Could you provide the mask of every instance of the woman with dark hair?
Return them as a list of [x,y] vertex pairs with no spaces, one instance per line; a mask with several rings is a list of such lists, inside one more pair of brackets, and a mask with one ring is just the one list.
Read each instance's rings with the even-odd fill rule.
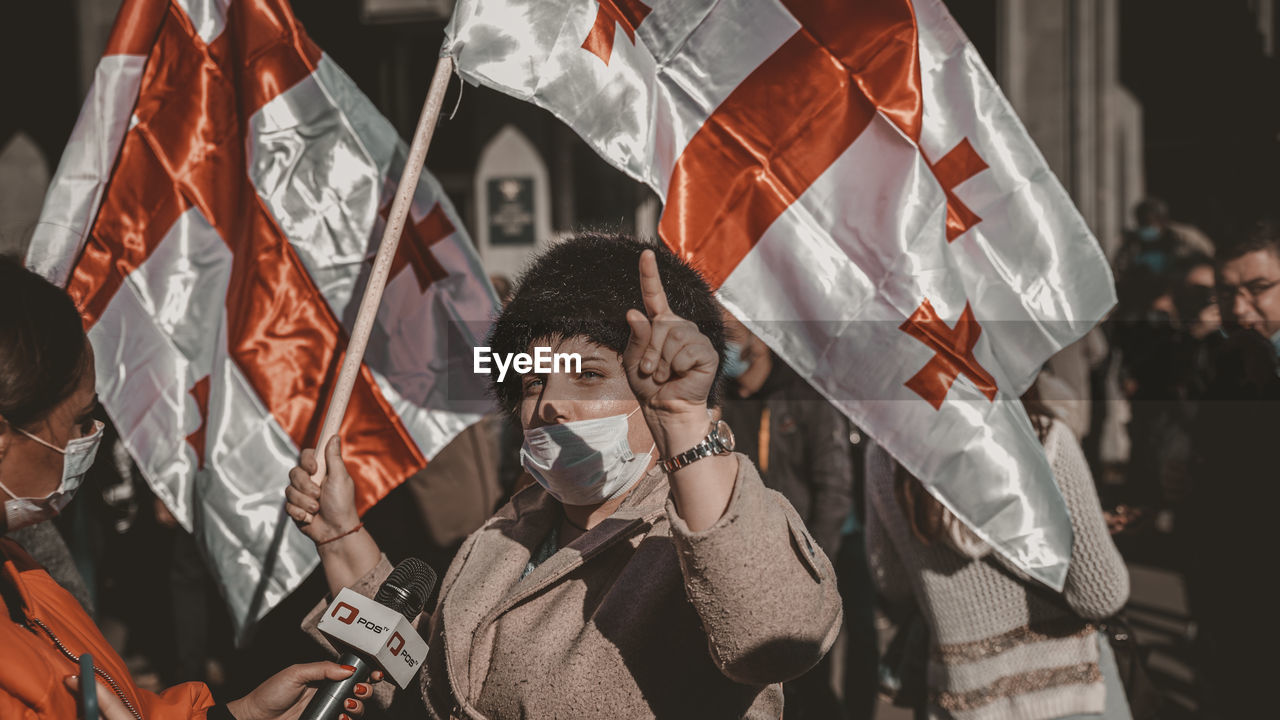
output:
[[[553,246],[528,267],[493,329],[490,344],[493,354],[534,353],[537,347],[581,355],[581,366],[490,377],[499,402],[523,427],[522,465],[534,480],[465,542],[445,576],[428,630],[431,649],[409,712],[439,718],[777,718],[781,713],[781,682],[802,675],[830,649],[839,627],[841,608],[832,567],[786,499],[765,487],[750,460],[733,452],[732,432],[712,417],[725,347],[718,307],[702,276],[666,249],[615,236],[585,234]],[[370,594],[391,567],[360,524],[354,508],[353,487],[334,441],[326,449],[327,477],[319,489],[313,484],[314,454],[307,450],[290,476],[289,512],[316,542],[331,591],[347,586]]]
[[[94,356],[75,306],[64,292],[10,258],[0,256],[0,427],[0,494],[5,506],[0,518],[0,535],[46,521],[57,515],[71,500],[94,459],[104,424],[94,418],[96,407]],[[274,676],[243,699],[217,706],[203,683],[184,683],[158,694],[137,688],[126,666],[72,595],[61,587],[14,541],[0,536],[0,702],[0,717],[9,720],[63,719],[81,717],[77,708],[79,656],[88,652],[94,659],[98,705],[107,720],[191,718],[230,718],[241,720],[296,717],[314,692],[307,683],[349,677],[350,671],[330,662],[293,666]],[[359,694],[366,698],[372,691],[367,685]]]
[[1109,640],[1099,632],[1097,623],[1117,613],[1128,598],[1129,582],[1126,567],[1108,532],[1090,472],[1074,435],[1031,392],[1022,400],[1044,447],[1071,521],[1073,533],[1071,561],[1060,595],[1026,576],[968,528],[879,446],[867,452],[867,545],[872,577],[890,614],[908,615],[914,605],[930,634],[925,707],[917,708],[917,717],[975,720],[1041,720],[1071,718],[1129,719],[1130,713]]

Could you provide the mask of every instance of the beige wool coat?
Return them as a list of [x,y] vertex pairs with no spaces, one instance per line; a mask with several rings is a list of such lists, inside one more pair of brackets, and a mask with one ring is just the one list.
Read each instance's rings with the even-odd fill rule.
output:
[[[784,496],[766,488],[752,462],[738,454],[739,468],[731,501],[723,517],[710,529],[691,533],[670,502],[667,476],[657,467],[644,476],[613,515],[520,578],[530,558],[562,518],[560,505],[536,484],[520,492],[465,542],[443,580],[436,610],[426,625],[430,647],[418,694],[402,691],[392,705],[395,716],[505,720],[517,718],[780,718],[782,709],[781,682],[797,677],[817,663],[834,642],[842,618],[833,568]],[[353,588],[371,597],[392,568],[385,559]],[[312,634],[323,608],[321,604],[303,623]]]

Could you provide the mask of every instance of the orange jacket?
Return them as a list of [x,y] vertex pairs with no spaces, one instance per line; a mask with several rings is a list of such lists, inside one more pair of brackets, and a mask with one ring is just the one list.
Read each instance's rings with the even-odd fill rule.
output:
[[136,687],[124,663],[72,595],[59,586],[25,551],[12,541],[0,538],[0,558],[4,559],[0,579],[0,717],[6,720],[66,720],[78,717],[76,697],[62,683],[66,676],[79,673],[77,663],[62,653],[48,633],[38,627],[37,619],[76,657],[85,652],[92,653],[94,664],[113,678],[137,713],[146,720],[203,718],[214,703],[207,685],[193,682],[177,685],[158,695]]

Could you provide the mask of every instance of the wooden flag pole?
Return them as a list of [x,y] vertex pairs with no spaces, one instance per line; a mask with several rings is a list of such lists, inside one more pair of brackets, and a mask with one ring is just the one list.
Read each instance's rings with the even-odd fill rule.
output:
[[318,484],[322,483],[326,472],[324,449],[332,437],[338,433],[360,370],[368,341],[384,291],[392,263],[398,247],[442,105],[453,67],[452,57],[446,55],[440,58],[431,81],[423,109],[413,137],[394,200],[391,206],[380,245],[374,261],[338,377],[331,396],[317,446],[317,473],[311,478]]

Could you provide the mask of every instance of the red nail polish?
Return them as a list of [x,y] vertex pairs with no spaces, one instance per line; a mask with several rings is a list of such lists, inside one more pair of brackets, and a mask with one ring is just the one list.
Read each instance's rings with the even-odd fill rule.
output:
[[351,720],[351,719],[347,714],[343,713],[339,715],[339,720]]
[[354,666],[346,665],[341,665],[342,668],[350,672],[355,672],[356,668]]
[[357,706],[357,702],[354,700],[349,698],[345,700],[344,705],[347,710],[355,710]]
[[357,683],[355,687],[355,694],[360,695],[368,694],[370,691],[370,686],[366,684],[362,683]]

